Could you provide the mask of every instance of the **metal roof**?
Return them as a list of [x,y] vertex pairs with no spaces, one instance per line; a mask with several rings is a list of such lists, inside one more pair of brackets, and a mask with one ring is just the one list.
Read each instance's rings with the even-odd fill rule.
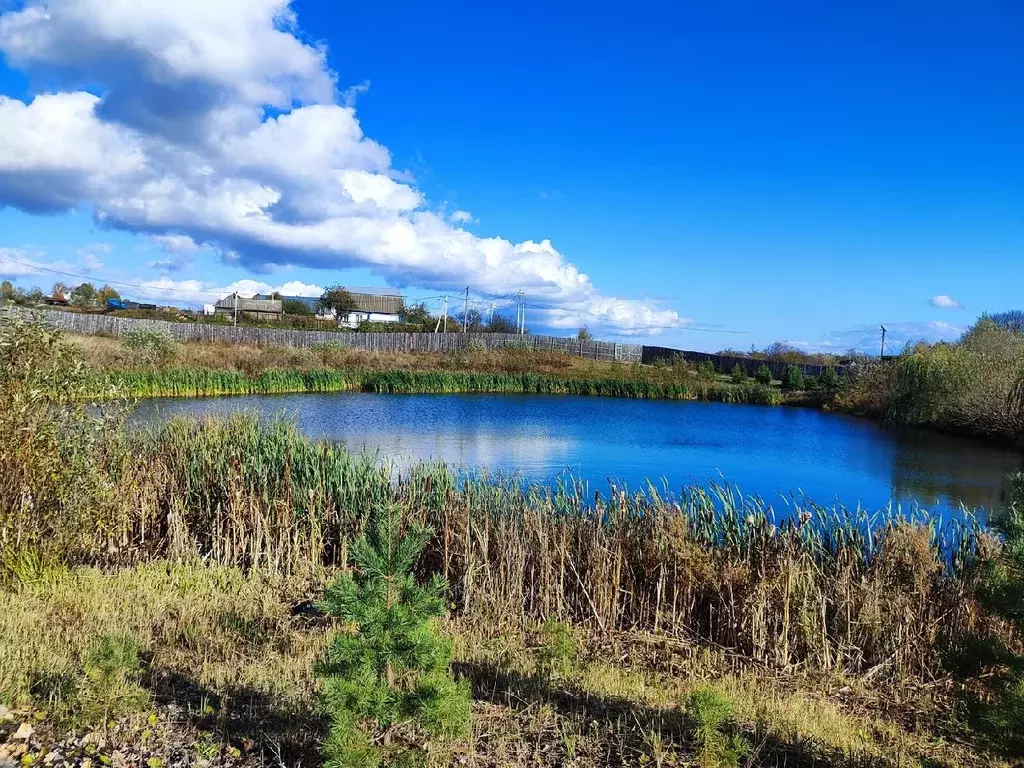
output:
[[[404,306],[404,299],[400,294],[390,293],[366,293],[345,288],[352,296],[355,303],[355,311],[388,314],[397,314],[401,312]],[[302,302],[312,310],[316,310],[319,297],[281,296],[283,301],[293,300]]]

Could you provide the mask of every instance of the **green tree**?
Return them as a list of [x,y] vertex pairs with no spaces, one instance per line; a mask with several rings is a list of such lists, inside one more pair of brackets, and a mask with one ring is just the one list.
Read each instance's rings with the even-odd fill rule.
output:
[[335,285],[327,288],[321,296],[317,303],[318,309],[329,311],[333,311],[339,319],[345,315],[356,309],[356,303],[352,294],[344,287],[340,285]]
[[446,613],[447,584],[438,575],[421,585],[410,572],[431,535],[429,529],[412,525],[402,533],[399,509],[389,504],[374,510],[364,535],[353,545],[354,573],[344,573],[326,589],[321,607],[348,627],[335,634],[317,671],[324,684],[322,704],[332,723],[324,751],[329,768],[363,768],[415,759],[419,750],[416,745],[421,736],[437,738],[459,737],[467,731],[469,717],[469,686],[454,679],[451,669],[451,644],[439,631],[434,620]]
[[773,377],[771,369],[766,364],[762,364],[755,373],[755,379],[760,383],[764,385],[770,385],[772,381]]
[[802,390],[805,386],[805,379],[802,369],[796,365],[790,364],[786,368],[783,374],[782,383],[784,389],[793,390]]
[[283,311],[285,315],[298,316],[312,316],[314,313],[304,301],[294,299],[284,299],[282,303]]
[[15,293],[13,285],[10,281],[6,280],[0,282],[0,300],[13,300]]
[[513,321],[504,315],[498,314],[494,314],[489,320],[486,329],[488,333],[518,334],[518,329]]
[[742,365],[737,362],[732,369],[731,376],[734,383],[742,383],[747,380],[747,375],[746,371]]
[[827,390],[834,390],[838,388],[839,384],[839,377],[834,367],[829,366],[824,369],[819,379],[819,382],[822,387]]
[[85,282],[76,287],[71,293],[70,300],[74,306],[95,306],[97,298],[97,292],[95,286],[91,283]]
[[469,333],[478,333],[483,331],[485,327],[480,311],[476,309],[469,309],[468,312],[460,313],[459,318],[460,323],[465,326]]
[[587,326],[582,326],[578,331],[577,337],[577,341],[584,342],[588,342],[593,341],[593,337]]
[[411,325],[416,325],[421,326],[424,330],[428,329],[432,331],[437,319],[431,315],[424,303],[420,303],[412,306],[404,306],[399,314],[401,323]]

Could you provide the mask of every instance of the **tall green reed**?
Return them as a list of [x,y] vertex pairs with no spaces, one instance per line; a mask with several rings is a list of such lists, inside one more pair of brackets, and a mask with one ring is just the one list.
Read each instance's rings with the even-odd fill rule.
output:
[[237,371],[179,367],[111,371],[96,375],[97,385],[113,385],[128,395],[139,398],[356,391],[396,394],[405,393],[451,394],[461,393],[558,394],[650,399],[690,399],[725,402],[774,405],[781,403],[781,395],[776,389],[751,381],[742,383],[707,381],[668,384],[634,379],[597,378],[562,378],[548,374],[432,371],[372,371],[323,369],[307,371],[289,370],[273,370],[252,376]]

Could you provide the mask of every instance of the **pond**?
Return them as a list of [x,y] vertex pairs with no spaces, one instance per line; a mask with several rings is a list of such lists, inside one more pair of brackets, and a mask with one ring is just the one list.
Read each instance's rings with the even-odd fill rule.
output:
[[748,495],[756,494],[774,503],[791,494],[801,494],[821,504],[841,503],[878,510],[890,501],[916,501],[926,509],[942,512],[960,507],[993,509],[1004,498],[1006,474],[1024,467],[1024,455],[977,442],[924,431],[890,429],[865,419],[807,409],[707,403],[532,395],[395,395],[336,393],[142,401],[132,420],[147,424],[181,414],[201,415],[249,411],[269,416],[285,412],[309,438],[339,441],[353,449],[377,452],[404,467],[418,460],[441,460],[460,468],[519,474],[526,480],[551,484],[567,471],[589,483],[590,491],[607,489],[609,482],[639,490],[647,479],[676,491],[683,485],[724,478]]

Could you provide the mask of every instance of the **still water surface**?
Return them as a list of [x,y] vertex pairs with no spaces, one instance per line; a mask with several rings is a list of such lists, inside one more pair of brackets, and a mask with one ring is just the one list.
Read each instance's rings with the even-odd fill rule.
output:
[[881,508],[891,500],[916,502],[936,511],[966,506],[992,509],[1003,499],[1005,474],[1024,467],[1023,454],[971,441],[928,432],[888,429],[865,419],[796,408],[536,395],[390,395],[338,393],[143,401],[134,418],[137,423],[155,422],[178,414],[220,414],[246,410],[269,416],[285,412],[309,438],[336,440],[354,449],[378,452],[404,466],[419,460],[439,459],[458,467],[520,474],[527,480],[549,484],[567,471],[589,482],[591,490],[606,489],[609,481],[639,489],[647,478],[676,490],[685,484],[723,477],[745,492],[778,502],[781,496],[799,492],[820,503]]

